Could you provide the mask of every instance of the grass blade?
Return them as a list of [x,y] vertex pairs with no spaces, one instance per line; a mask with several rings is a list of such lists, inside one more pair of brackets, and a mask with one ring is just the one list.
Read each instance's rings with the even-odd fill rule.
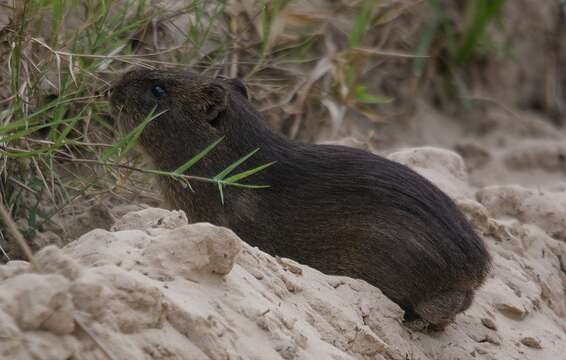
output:
[[196,155],[184,164],[182,165],[173,172],[176,174],[182,174],[184,173],[199,161],[203,158],[221,142],[224,140],[224,136],[223,136]]
[[262,189],[269,188],[272,186],[268,185],[255,185],[236,183],[231,183],[226,185],[234,187],[252,189]]
[[473,17],[470,25],[466,31],[464,38],[456,56],[457,63],[462,64],[469,60],[472,55],[491,21],[497,14],[503,5],[505,0],[483,0],[474,5],[469,7],[469,11],[473,11]]
[[267,168],[276,163],[276,161],[271,162],[246,171],[239,173],[228,178],[223,181],[228,184],[232,184],[237,183],[237,181],[244,179],[261,171]]
[[371,22],[372,11],[377,4],[379,0],[366,0],[363,4],[359,12],[356,17],[352,31],[350,37],[350,46],[353,48],[357,47],[361,45],[369,29],[369,26]]
[[220,195],[222,205],[224,205],[224,199],[223,188],[223,184],[220,182],[218,182],[218,187]]
[[236,161],[230,165],[225,169],[214,177],[213,179],[216,180],[223,180],[226,176],[240,165],[251,157],[258,151],[259,151],[259,147],[240,159]]
[[149,122],[155,119],[166,112],[163,111],[154,115],[155,107],[146,117],[142,123],[137,126],[119,141],[110,148],[103,152],[100,158],[102,161],[106,161],[111,157],[118,153],[122,155],[128,152],[132,148],[136,145],[138,139],[142,132]]

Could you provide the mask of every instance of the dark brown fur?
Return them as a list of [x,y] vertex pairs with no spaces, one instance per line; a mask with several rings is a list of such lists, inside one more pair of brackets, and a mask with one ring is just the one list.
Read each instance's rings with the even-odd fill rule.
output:
[[[174,170],[215,140],[225,135],[224,141],[204,159],[191,169],[191,175],[214,176],[228,165],[256,148],[261,149],[245,166],[250,167],[277,160],[275,165],[249,178],[249,183],[271,185],[266,189],[224,188],[225,204],[221,205],[218,189],[210,184],[193,183],[196,192],[190,192],[179,182],[163,177],[159,177],[162,193],[172,208],[185,210],[191,222],[204,221],[233,229],[243,240],[271,254],[293,258],[327,273],[361,278],[378,287],[405,310],[407,320],[425,320],[441,328],[471,304],[474,292],[483,282],[490,269],[490,256],[483,243],[451,199],[430,182],[407,167],[367,152],[347,147],[323,145],[310,145],[292,142],[270,131],[248,100],[245,88],[240,81],[220,78],[214,79],[188,72],[144,71],[129,72],[114,88],[111,100],[121,127],[126,131],[133,130],[156,106],[156,112],[166,112],[149,123],[140,137],[140,145],[161,170]],[[154,95],[156,85],[166,93],[159,98]]]

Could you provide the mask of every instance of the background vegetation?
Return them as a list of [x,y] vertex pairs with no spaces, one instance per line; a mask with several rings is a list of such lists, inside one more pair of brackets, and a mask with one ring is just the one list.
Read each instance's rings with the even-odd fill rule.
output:
[[[379,132],[383,124],[391,124],[399,116],[410,117],[418,101],[425,101],[446,112],[473,107],[478,98],[473,92],[501,84],[496,77],[486,79],[476,76],[478,68],[485,71],[495,64],[512,64],[524,70],[513,47],[513,36],[517,35],[514,20],[518,5],[510,6],[503,0],[469,0],[465,1],[419,0],[391,1],[380,0],[306,1],[273,0],[219,1],[163,1],[157,5],[145,0],[0,0],[0,196],[26,237],[33,239],[39,233],[49,232],[64,240],[71,236],[65,228],[65,221],[100,203],[157,202],[157,197],[148,186],[148,167],[133,149],[136,135],[117,137],[106,96],[111,83],[122,73],[134,67],[157,68],[167,67],[188,68],[212,75],[221,74],[245,79],[256,103],[274,129],[294,138],[310,141],[341,136],[347,119],[362,122],[372,131]],[[547,114],[560,114],[561,105],[552,97],[524,96],[519,99],[503,96],[504,101],[524,107],[537,107]],[[19,256],[0,226],[0,248],[5,258]],[[547,88],[557,90],[559,81],[551,81]]]

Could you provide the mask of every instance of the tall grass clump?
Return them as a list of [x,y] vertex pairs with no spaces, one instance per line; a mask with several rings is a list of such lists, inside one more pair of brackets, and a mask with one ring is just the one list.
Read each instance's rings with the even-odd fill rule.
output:
[[[474,61],[499,55],[498,51],[503,49],[503,44],[498,44],[488,31],[494,24],[501,29],[500,14],[506,0],[467,0],[460,3],[447,5],[447,1],[437,0],[427,0],[428,4],[433,11],[434,15],[424,26],[417,49],[417,57],[413,64],[413,72],[421,78],[425,73],[428,60],[425,56],[429,55],[439,63],[435,70],[439,70],[437,74],[446,79],[447,93],[461,97],[466,91],[465,80],[467,67]],[[448,11],[454,9],[458,11]]]
[[[89,205],[105,200],[119,198],[123,200],[143,194],[147,175],[170,176],[189,185],[191,181],[205,181],[219,187],[220,200],[224,201],[222,190],[224,186],[261,187],[266,184],[246,185],[240,182],[271,164],[237,172],[253,154],[237,160],[214,178],[205,178],[187,175],[187,170],[220,143],[215,142],[175,171],[170,173],[149,169],[131,151],[143,127],[123,137],[116,135],[106,96],[112,80],[131,67],[184,66],[212,66],[225,56],[225,43],[214,38],[213,32],[224,10],[225,2],[191,1],[172,10],[150,6],[146,0],[99,1],[85,0],[21,0],[10,9],[10,24],[0,31],[0,53],[7,55],[0,62],[0,200],[15,219],[24,235],[31,239],[37,231],[61,227],[53,218],[79,204]],[[0,231],[0,259],[7,260],[13,248],[2,225]],[[173,20],[184,15],[190,20],[182,29],[176,27]],[[154,113],[147,122],[160,115]]]

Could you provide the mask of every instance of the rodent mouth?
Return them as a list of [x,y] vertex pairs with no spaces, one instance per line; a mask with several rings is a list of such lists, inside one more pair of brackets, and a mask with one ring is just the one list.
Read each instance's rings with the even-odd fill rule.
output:
[[119,133],[126,136],[135,126],[135,120],[137,117],[137,113],[135,107],[128,106],[128,94],[127,90],[129,82],[127,80],[124,76],[122,79],[112,85],[109,90],[109,102],[111,109],[111,115],[114,120],[114,123]]
[[118,131],[124,135],[128,132],[127,128],[126,123],[130,117],[129,116],[125,106],[121,104],[119,105],[115,104],[111,104],[112,110],[112,111],[111,115],[114,120],[114,123],[117,125]]
[[111,85],[108,91],[109,95],[109,102],[112,108],[116,109],[120,107],[124,107],[124,105],[127,99],[126,89],[127,83],[125,83],[123,79]]
[[120,116],[127,113],[125,105],[121,104],[112,104],[112,101],[111,103],[112,115],[117,122],[120,118]]

